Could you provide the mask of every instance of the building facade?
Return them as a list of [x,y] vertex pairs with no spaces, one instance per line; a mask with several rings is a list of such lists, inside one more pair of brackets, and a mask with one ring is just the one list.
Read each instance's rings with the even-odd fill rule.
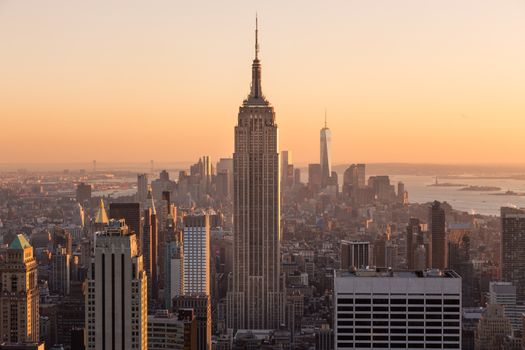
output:
[[445,211],[441,206],[441,202],[434,201],[429,211],[429,227],[431,238],[430,257],[431,255],[431,268],[442,269],[447,268],[448,263],[447,244]]
[[513,283],[517,290],[517,300],[520,302],[525,302],[525,256],[523,252],[525,251],[525,211],[513,208],[503,207],[501,210],[501,264],[500,264],[502,280]]
[[334,278],[334,311],[335,349],[367,349],[392,348],[426,349],[430,348],[441,349],[461,349],[461,277],[454,272],[433,270],[410,272],[406,271],[396,272],[389,269],[364,269],[353,272],[336,272]]
[[143,257],[139,255],[136,235],[129,232],[124,220],[111,220],[104,232],[98,232],[95,238],[95,253],[88,272],[86,300],[86,337],[87,349],[92,350],[115,349],[147,349],[147,277],[143,267]]
[[33,248],[22,234],[18,234],[8,247],[0,265],[0,294],[0,342],[15,343],[37,343],[39,340],[39,295],[37,273],[37,263],[33,255]]

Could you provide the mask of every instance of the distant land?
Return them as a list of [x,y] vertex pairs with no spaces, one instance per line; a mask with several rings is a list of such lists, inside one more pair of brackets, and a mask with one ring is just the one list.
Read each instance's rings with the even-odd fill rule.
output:
[[[405,175],[438,176],[439,180],[452,179],[465,180],[469,178],[500,178],[525,179],[525,164],[443,164],[391,163],[366,163],[366,175]],[[92,171],[93,166],[92,162],[80,163],[58,163],[0,163],[0,172],[11,172],[21,169],[29,171],[61,171],[67,169],[71,171],[76,171],[83,169],[87,172]],[[123,163],[115,162],[97,162],[97,170],[102,171],[150,172],[151,168],[150,162]],[[168,162],[154,161],[154,173],[159,172],[164,169],[173,172],[188,169],[190,165],[196,163],[198,159],[192,161]],[[331,168],[339,174],[343,174],[350,164],[337,164]],[[307,172],[308,166],[301,162],[298,166],[302,172]],[[219,160],[212,159],[214,164]]]

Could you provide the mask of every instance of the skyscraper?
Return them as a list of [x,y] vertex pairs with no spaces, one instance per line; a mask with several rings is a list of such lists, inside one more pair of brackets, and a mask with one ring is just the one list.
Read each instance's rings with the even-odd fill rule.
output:
[[185,295],[210,295],[210,228],[208,215],[189,215],[184,217],[183,242],[183,269],[184,273],[183,290]]
[[502,227],[501,240],[501,274],[502,280],[513,283],[517,290],[517,299],[521,302],[525,302],[525,257],[524,253],[525,249],[525,211],[523,210],[507,207],[501,208],[501,223]]
[[431,245],[430,250],[431,254],[431,268],[444,269],[448,266],[447,246],[447,242],[445,220],[445,212],[439,201],[434,201],[430,209],[429,222],[429,228],[431,236]]
[[274,110],[261,91],[261,64],[259,59],[258,32],[256,25],[255,38],[255,58],[252,65],[252,80],[250,93],[239,109],[238,123],[235,129],[234,174],[234,268],[227,304],[228,311],[227,322],[229,328],[262,329],[276,329],[284,322],[283,286],[280,269],[280,170],[278,144],[278,133]]
[[157,265],[158,257],[158,223],[156,210],[152,195],[150,188],[148,192],[144,210],[144,218],[142,246],[143,262],[148,279],[148,300],[156,300],[158,296],[158,291],[157,280],[158,276],[157,272],[158,264]]
[[139,247],[139,252],[141,248],[140,246],[142,238],[141,216],[140,207],[140,203],[110,203],[109,218],[117,220],[124,219],[128,228],[130,232],[136,234]]
[[104,232],[98,232],[96,238],[95,254],[89,269],[87,280],[86,311],[87,349],[91,350],[114,349],[147,349],[147,278],[143,266],[143,258],[139,255],[136,235],[129,232],[124,220],[111,220]]
[[22,234],[18,234],[8,247],[6,253],[5,260],[1,261],[0,266],[0,279],[2,282],[2,288],[0,296],[0,308],[1,312],[0,323],[0,342],[19,343],[35,343],[39,341],[39,294],[37,278],[37,263],[33,255],[33,248]]
[[320,160],[322,179],[322,186],[326,186],[330,183],[331,171],[331,131],[327,126],[326,115],[325,111],[325,122],[324,126],[320,131]]
[[55,250],[51,258],[49,281],[49,287],[50,291],[63,295],[69,294],[70,286],[70,281],[71,271],[70,267],[71,255],[68,254],[66,248],[61,247]]
[[370,242],[364,242],[341,240],[341,269],[348,270],[354,268],[361,268],[366,267],[370,265],[371,256],[370,251]]
[[143,173],[145,174],[138,174],[137,177],[137,200],[140,204],[144,204],[147,198],[148,186],[148,178],[147,174]]

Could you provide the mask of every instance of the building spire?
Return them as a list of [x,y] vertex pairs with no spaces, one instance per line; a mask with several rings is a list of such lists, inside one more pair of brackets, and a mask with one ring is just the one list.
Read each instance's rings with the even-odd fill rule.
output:
[[325,106],[325,114],[324,123],[324,127],[327,128],[327,110]]
[[256,12],[256,20],[255,37],[255,60],[258,60],[259,47],[258,40],[258,16]]
[[248,98],[248,102],[256,103],[260,103],[264,98],[262,94],[261,81],[261,66],[258,55],[259,55],[258,29],[258,17],[256,14],[255,42],[255,57],[252,64],[252,76],[251,89],[250,94]]

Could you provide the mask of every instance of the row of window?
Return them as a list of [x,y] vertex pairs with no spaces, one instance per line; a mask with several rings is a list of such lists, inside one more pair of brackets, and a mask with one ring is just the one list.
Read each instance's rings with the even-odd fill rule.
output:
[[376,298],[372,299],[368,298],[338,298],[337,301],[338,305],[343,304],[369,304],[374,305],[387,304],[393,304],[397,305],[402,304],[415,304],[413,305],[424,304],[435,305],[439,305],[443,304],[448,305],[460,305],[460,299],[437,299],[425,298],[394,299]]

